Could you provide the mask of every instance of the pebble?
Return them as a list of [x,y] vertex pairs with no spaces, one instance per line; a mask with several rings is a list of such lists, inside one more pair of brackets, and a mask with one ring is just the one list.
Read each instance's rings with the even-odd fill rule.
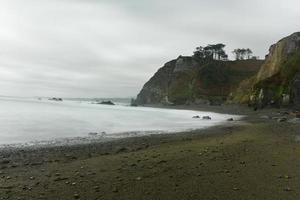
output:
[[293,190],[289,187],[287,187],[283,189],[285,190],[283,191],[287,191],[288,192]]
[[284,178],[286,179],[290,179],[291,177],[287,175],[285,175]]
[[80,197],[80,195],[76,193],[75,192],[74,197],[75,199],[79,199]]
[[118,191],[117,187],[113,187],[113,190],[111,190],[115,193],[119,192]]

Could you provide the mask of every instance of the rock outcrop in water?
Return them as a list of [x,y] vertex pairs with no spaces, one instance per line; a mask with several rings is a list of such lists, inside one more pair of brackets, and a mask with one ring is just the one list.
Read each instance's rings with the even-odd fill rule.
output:
[[178,58],[167,63],[155,73],[155,74],[144,86],[138,95],[136,101],[137,104],[159,104],[157,103],[170,104],[219,104],[225,101],[230,93],[236,89],[240,82],[254,75],[259,69],[263,61],[257,60],[224,61],[214,60],[208,61],[210,62],[201,63],[191,56],[179,56]]
[[238,103],[247,103],[256,107],[274,106],[293,105],[300,109],[300,31],[282,39],[277,43],[271,46],[265,61],[258,73],[250,79],[247,80],[242,83],[239,88],[234,94],[232,100]]

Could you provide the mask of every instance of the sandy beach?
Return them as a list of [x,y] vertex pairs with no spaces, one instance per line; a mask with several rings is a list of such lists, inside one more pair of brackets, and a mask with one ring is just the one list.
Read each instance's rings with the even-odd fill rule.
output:
[[[52,199],[60,199],[64,200],[73,199],[117,199],[147,199],[151,200],[162,199],[225,199],[237,200],[244,199],[300,199],[300,193],[300,137],[299,133],[300,123],[278,122],[278,117],[292,118],[293,117],[279,110],[264,110],[255,112],[243,107],[220,106],[205,108],[215,112],[248,115],[242,122],[229,122],[225,125],[202,130],[184,133],[157,135],[116,140],[103,143],[97,143],[68,146],[15,149],[8,149],[2,150],[0,160],[0,199]],[[204,107],[185,107],[185,109],[196,109],[205,110]]]

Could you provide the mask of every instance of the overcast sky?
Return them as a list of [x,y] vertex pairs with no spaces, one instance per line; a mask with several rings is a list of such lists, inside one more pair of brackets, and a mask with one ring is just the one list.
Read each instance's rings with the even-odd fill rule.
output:
[[269,46],[283,37],[300,30],[300,0],[294,0],[197,0],[54,0],[0,0],[0,95],[27,96],[89,97],[126,97],[135,96],[147,80],[166,62],[180,55],[191,55],[196,46],[219,42],[225,43],[228,54],[235,48],[240,47],[252,48],[255,55],[262,57],[268,52]]

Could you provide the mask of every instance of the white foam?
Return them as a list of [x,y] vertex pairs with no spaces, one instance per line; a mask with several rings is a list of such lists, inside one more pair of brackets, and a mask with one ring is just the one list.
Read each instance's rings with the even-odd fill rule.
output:
[[[0,98],[0,144],[22,143],[26,143],[34,141],[43,141],[81,137],[87,137],[90,132],[106,133],[104,137],[130,137],[133,135],[139,135],[156,134],[176,132],[204,128],[225,123],[227,119],[232,117],[237,119],[241,116],[236,116],[214,113],[197,111],[165,109],[141,107],[133,107],[117,105],[115,106],[92,104],[88,102],[65,101],[61,102],[57,102],[46,100],[7,98]],[[194,115],[205,116],[210,116],[213,120],[192,119]]]

